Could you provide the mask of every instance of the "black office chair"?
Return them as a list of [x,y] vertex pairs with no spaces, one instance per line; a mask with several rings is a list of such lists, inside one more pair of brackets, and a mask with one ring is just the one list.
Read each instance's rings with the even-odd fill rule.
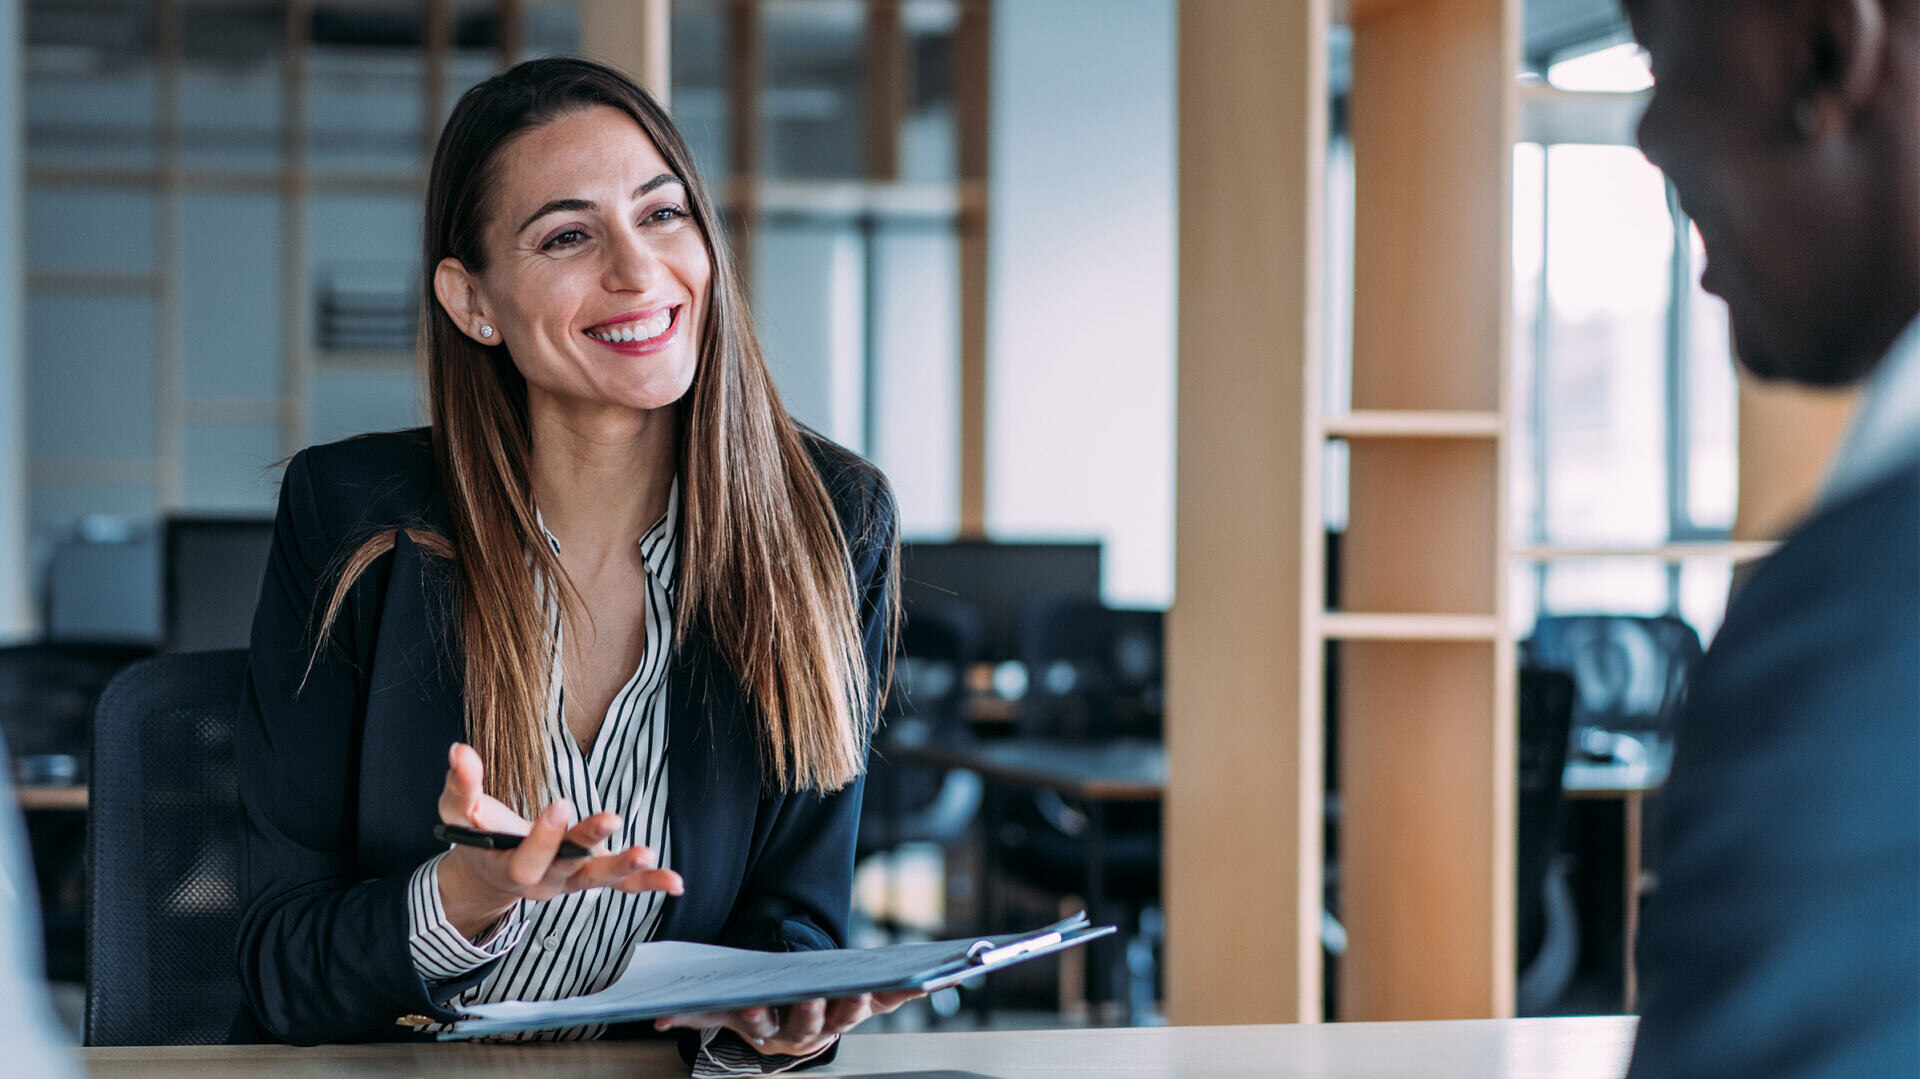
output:
[[1542,616],[1524,647],[1526,664],[1565,671],[1573,677],[1577,690],[1573,721],[1574,729],[1664,734],[1684,697],[1687,681],[1703,653],[1699,635],[1685,622],[1673,616],[1652,617],[1590,614]]
[[[1164,718],[1164,615],[1161,611],[1112,609],[1079,597],[1035,600],[1023,616],[1021,654],[1028,673],[1027,692],[1021,703],[1018,726],[1020,736],[1083,741],[1161,738]],[[1106,855],[1102,864],[1106,898],[1119,908],[1129,982],[1125,992],[1136,1011],[1150,1002],[1155,974],[1162,859],[1161,805],[1157,802],[1119,802],[1104,807]],[[1038,790],[1010,800],[997,836],[999,862],[1024,883],[1058,894],[1086,896],[1089,816],[1054,790]]]
[[856,852],[861,858],[909,843],[928,842],[949,845],[962,837],[978,812],[982,789],[979,776],[964,770],[937,771],[895,765],[886,758],[889,746],[952,743],[968,740],[970,734],[964,710],[967,671],[980,654],[980,617],[967,603],[921,598],[908,607],[902,627],[899,658],[870,763]]
[[1564,806],[1563,780],[1576,691],[1573,679],[1561,671],[1524,667],[1519,673],[1517,792],[1518,840],[1516,854],[1516,953],[1520,962],[1515,1002],[1519,1015],[1541,1015],[1561,996],[1572,977],[1578,955],[1578,926],[1566,877],[1567,865],[1558,855]]
[[238,816],[233,737],[246,662],[244,649],[164,655],[137,664],[115,677],[101,696],[95,715],[89,829],[90,884],[86,1034],[87,1045],[214,1044],[224,1042],[241,1005],[234,955],[239,913],[237,872]]

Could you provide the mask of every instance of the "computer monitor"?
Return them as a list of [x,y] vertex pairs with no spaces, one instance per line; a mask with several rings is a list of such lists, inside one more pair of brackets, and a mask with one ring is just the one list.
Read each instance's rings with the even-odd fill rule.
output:
[[1098,542],[1005,542],[981,540],[957,540],[936,542],[915,541],[902,543],[901,581],[903,605],[909,619],[916,601],[927,598],[965,601],[981,614],[983,660],[996,661],[1018,658],[1021,614],[1034,599],[1052,596],[1076,596],[1096,599],[1100,596],[1102,547]]
[[163,641],[168,652],[247,647],[255,611],[275,525],[268,517],[175,516],[166,521],[164,544],[163,599]]

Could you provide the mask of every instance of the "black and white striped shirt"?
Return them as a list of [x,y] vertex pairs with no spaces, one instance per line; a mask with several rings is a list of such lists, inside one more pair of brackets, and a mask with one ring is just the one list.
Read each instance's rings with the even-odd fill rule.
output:
[[[647,576],[646,641],[637,670],[611,703],[590,751],[583,752],[567,728],[560,656],[563,624],[555,591],[543,581],[539,594],[549,617],[553,649],[544,732],[551,776],[547,801],[568,798],[579,820],[602,810],[618,813],[622,827],[605,845],[615,851],[640,843],[653,851],[659,868],[671,868],[668,805],[666,675],[672,650],[680,490],[675,481],[666,513],[639,541]],[[423,864],[414,874],[409,895],[411,955],[416,969],[427,981],[450,981],[502,956],[498,968],[447,1004],[449,1008],[508,1000],[551,1000],[597,992],[612,983],[626,967],[634,947],[650,939],[659,922],[665,895],[653,891],[630,894],[607,888],[588,889],[541,902],[521,900],[484,943],[470,941],[446,919],[436,873],[444,853]],[[759,1056],[732,1040],[715,1041],[710,1029],[694,1069],[695,1076],[757,1075],[792,1067],[799,1059]],[[602,1023],[518,1035],[531,1040],[571,1040],[597,1037],[606,1031]],[[556,556],[560,543],[541,527]]]

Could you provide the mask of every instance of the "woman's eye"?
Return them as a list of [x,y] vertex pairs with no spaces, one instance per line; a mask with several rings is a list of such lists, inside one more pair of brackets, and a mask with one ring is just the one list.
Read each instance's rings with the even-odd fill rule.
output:
[[684,209],[678,206],[669,204],[661,206],[649,212],[643,220],[650,222],[665,222],[685,218],[689,215]]
[[555,235],[542,244],[542,250],[554,250],[574,246],[585,239],[584,231],[576,228],[569,228]]

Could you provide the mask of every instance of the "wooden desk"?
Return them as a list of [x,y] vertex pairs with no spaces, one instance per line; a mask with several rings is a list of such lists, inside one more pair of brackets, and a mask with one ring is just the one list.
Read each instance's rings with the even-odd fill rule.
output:
[[958,744],[889,745],[884,752],[894,762],[937,769],[959,768],[974,771],[987,780],[1030,788],[1049,788],[1086,799],[1102,801],[1159,800],[1165,795],[1167,764],[1164,742],[1133,740],[1086,743],[1014,738]]
[[84,811],[88,808],[89,788],[83,784],[58,786],[19,786],[15,788],[16,800],[21,810],[51,810]]
[[[1003,1079],[1205,1076],[1209,1079],[1376,1079],[1383,1076],[1418,1076],[1424,1079],[1620,1079],[1628,1063],[1635,1022],[1630,1016],[1448,1022],[857,1035],[849,1037],[836,1064],[804,1075],[908,1079],[915,1073],[951,1068]],[[292,1079],[503,1079],[534,1075],[562,1075],[584,1079],[682,1079],[688,1073],[667,1043],[589,1043],[532,1046],[453,1044],[299,1048],[242,1046],[85,1049],[85,1060],[93,1079],[234,1079],[267,1075]]]
[[1643,757],[1608,762],[1568,761],[1562,785],[1568,799],[1620,799],[1623,803],[1624,896],[1623,927],[1623,1007],[1632,1013],[1637,1003],[1637,969],[1635,958],[1643,864],[1643,811],[1645,794],[1663,787],[1671,770],[1673,747],[1671,739],[1642,739]]

